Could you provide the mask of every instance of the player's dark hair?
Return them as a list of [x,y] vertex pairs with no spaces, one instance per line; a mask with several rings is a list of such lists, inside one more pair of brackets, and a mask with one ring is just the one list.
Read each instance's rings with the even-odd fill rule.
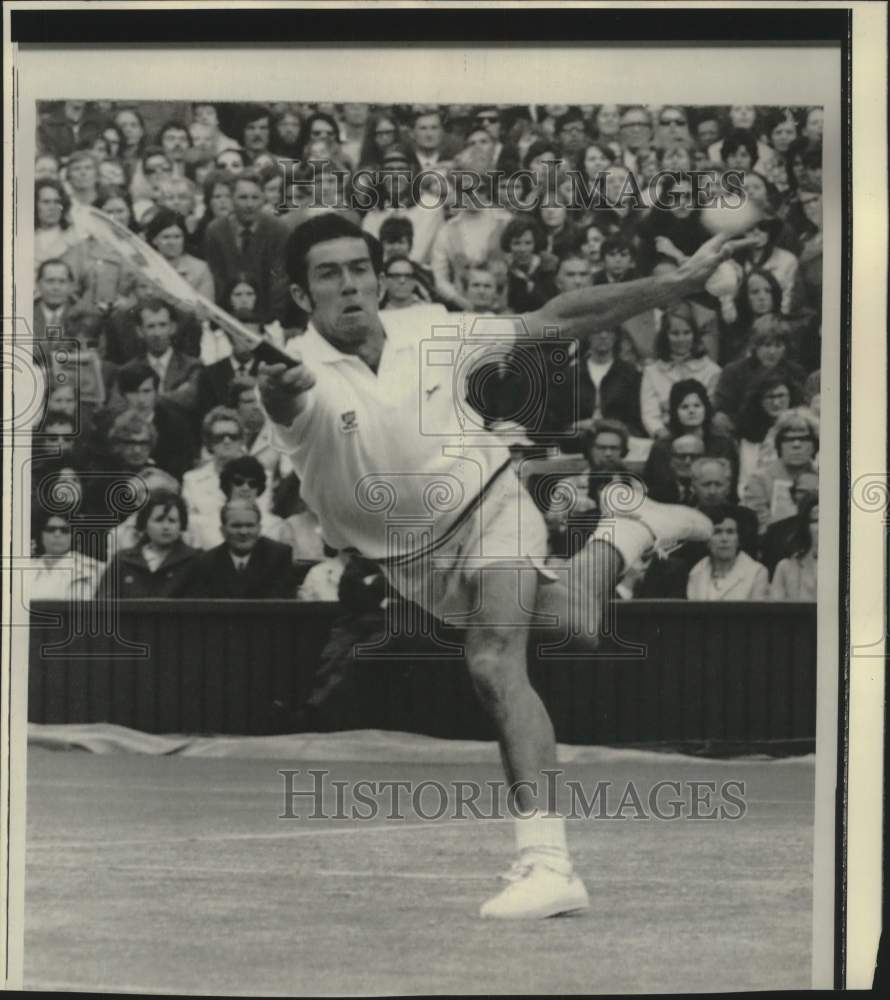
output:
[[290,280],[308,293],[307,262],[309,251],[317,244],[343,238],[361,239],[366,243],[375,273],[379,275],[383,268],[383,260],[382,247],[379,241],[354,223],[337,213],[329,212],[311,218],[297,226],[289,238],[286,247],[285,256],[287,272]]

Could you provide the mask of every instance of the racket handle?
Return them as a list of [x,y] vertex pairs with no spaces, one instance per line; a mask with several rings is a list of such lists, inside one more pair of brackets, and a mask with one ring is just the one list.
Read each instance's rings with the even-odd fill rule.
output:
[[264,339],[252,350],[254,355],[258,361],[271,365],[283,364],[290,368],[298,366],[300,362],[281,350],[268,340]]

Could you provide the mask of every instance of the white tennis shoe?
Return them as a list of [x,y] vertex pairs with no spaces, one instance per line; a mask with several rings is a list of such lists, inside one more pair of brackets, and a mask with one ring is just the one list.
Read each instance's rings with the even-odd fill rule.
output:
[[519,859],[502,878],[509,883],[506,888],[483,904],[480,911],[481,918],[510,920],[539,919],[580,912],[589,908],[589,897],[581,880],[573,872],[561,873],[541,862]]
[[639,507],[628,515],[637,519],[651,531],[654,537],[653,550],[658,554],[665,554],[685,542],[693,541],[700,542],[707,542],[713,534],[713,523],[709,517],[694,508],[680,504],[662,504],[646,497]]
[[654,553],[663,556],[681,544],[690,541],[707,542],[713,534],[713,524],[710,518],[694,508],[680,504],[668,504],[657,502],[648,497],[644,486],[638,481],[631,484],[618,484],[603,493],[603,509],[619,517],[626,517],[639,521],[650,531],[654,538],[649,554]]

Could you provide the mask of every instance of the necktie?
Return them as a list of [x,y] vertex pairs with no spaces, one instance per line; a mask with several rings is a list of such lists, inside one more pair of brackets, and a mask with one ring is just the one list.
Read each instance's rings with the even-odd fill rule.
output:
[[246,227],[242,229],[241,238],[241,244],[242,254],[246,255],[249,252],[252,234],[252,230]]

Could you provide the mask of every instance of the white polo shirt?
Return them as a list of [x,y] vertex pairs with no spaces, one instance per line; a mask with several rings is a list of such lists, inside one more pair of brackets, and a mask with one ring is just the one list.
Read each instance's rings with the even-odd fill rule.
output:
[[352,548],[370,558],[379,559],[413,553],[441,536],[511,456],[503,440],[484,430],[481,419],[466,403],[466,379],[473,361],[493,351],[505,353],[513,337],[513,319],[448,313],[441,304],[380,313],[386,336],[377,375],[360,358],[341,353],[309,325],[306,334],[288,341],[289,350],[300,355],[316,379],[305,409],[288,430],[273,424],[275,445],[289,457],[302,482],[302,496],[319,518],[326,543],[338,549]]

